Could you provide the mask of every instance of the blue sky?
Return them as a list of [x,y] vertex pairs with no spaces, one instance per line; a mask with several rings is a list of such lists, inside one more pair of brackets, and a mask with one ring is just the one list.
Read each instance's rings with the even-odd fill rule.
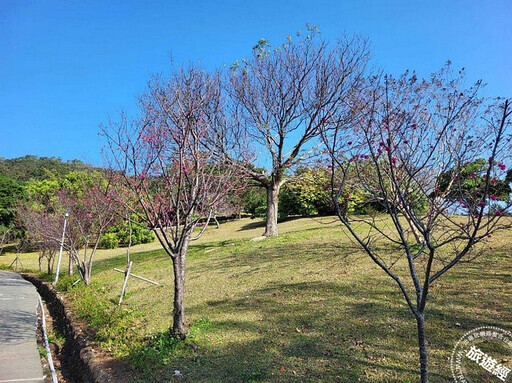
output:
[[487,82],[486,95],[512,96],[512,0],[485,0],[405,1],[383,0],[295,1],[291,0],[255,1],[181,1],[93,1],[0,0],[0,157],[11,158],[28,154],[60,157],[65,160],[76,158],[94,164],[101,164],[101,140],[97,133],[99,124],[117,116],[121,110],[133,111],[136,107],[136,96],[143,91],[151,74],[169,72],[171,57],[175,66],[199,63],[209,68],[227,66],[236,60],[250,55],[251,48],[262,37],[277,45],[309,23],[318,25],[324,38],[334,42],[341,33],[358,34],[370,39],[373,63],[394,75],[414,68],[422,76],[438,70],[449,58],[456,68],[465,67],[470,82],[482,78]]

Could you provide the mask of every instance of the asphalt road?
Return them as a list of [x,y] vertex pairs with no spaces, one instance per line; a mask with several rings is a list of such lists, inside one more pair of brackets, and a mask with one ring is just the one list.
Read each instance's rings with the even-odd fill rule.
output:
[[44,383],[42,368],[36,341],[37,311],[38,299],[37,292],[34,286],[15,273],[0,270],[0,383],[14,382],[39,383]]

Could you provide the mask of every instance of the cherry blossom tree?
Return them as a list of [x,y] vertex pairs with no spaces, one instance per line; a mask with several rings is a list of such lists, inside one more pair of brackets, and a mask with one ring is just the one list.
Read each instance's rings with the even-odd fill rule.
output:
[[63,245],[70,257],[70,265],[75,264],[81,278],[86,285],[90,285],[94,259],[97,250],[102,236],[109,227],[115,224],[119,218],[116,189],[112,188],[101,174],[84,174],[86,183],[79,185],[75,184],[73,188],[61,188],[53,198],[37,198],[35,195],[31,202],[20,204],[17,214],[30,239],[38,248],[40,252],[40,264],[43,258],[47,258],[49,274],[53,271],[54,254],[61,244],[63,229],[64,215],[67,210],[69,216],[69,220]]
[[[187,331],[184,301],[186,255],[191,240],[198,239],[207,226],[212,215],[225,199],[234,183],[235,167],[224,159],[209,152],[207,142],[211,141],[216,124],[225,123],[223,94],[219,75],[209,73],[194,67],[175,72],[167,80],[157,76],[150,82],[147,92],[140,99],[141,115],[139,119],[131,121],[124,114],[119,121],[101,129],[107,140],[108,161],[122,183],[137,201],[137,208],[132,207],[133,213],[138,214],[155,233],[157,238],[172,261],[174,278],[174,295],[172,333],[176,339],[185,339]],[[227,147],[235,148],[238,143],[232,141],[227,134],[223,139]],[[230,150],[232,159],[234,151]]]
[[67,237],[66,246],[82,280],[86,285],[90,285],[94,259],[103,234],[120,219],[118,201],[116,189],[107,184],[100,184],[105,180],[99,180],[101,183],[93,186],[86,190],[79,200],[64,192],[59,195],[59,201],[61,205],[65,207],[69,213],[69,226],[67,232]]
[[320,40],[319,32],[314,26],[308,26],[308,33],[294,38],[290,37],[285,43],[274,49],[270,48],[268,41],[262,39],[253,49],[253,56],[233,65],[230,75],[229,89],[236,118],[246,131],[251,147],[258,155],[261,165],[269,169],[263,173],[255,171],[252,165],[246,166],[243,170],[251,178],[266,189],[267,203],[265,236],[277,236],[278,202],[279,192],[282,185],[290,179],[288,171],[316,155],[319,142],[319,127],[329,118],[346,117],[345,113],[351,109],[351,98],[362,86],[362,76],[366,68],[368,53],[366,41],[356,38],[341,38],[335,46],[329,47],[326,42]]
[[[422,382],[428,382],[428,363],[425,330],[425,316],[430,287],[442,276],[459,263],[472,260],[485,253],[488,246],[485,241],[495,232],[511,227],[511,219],[504,216],[511,213],[510,191],[506,171],[511,164],[511,100],[499,100],[490,104],[478,97],[481,82],[463,91],[463,71],[454,75],[449,64],[428,80],[419,80],[415,74],[405,74],[398,78],[383,76],[374,78],[358,108],[358,118],[351,127],[327,122],[323,128],[323,138],[331,157],[333,199],[340,220],[368,256],[396,283],[417,323],[417,328]],[[348,199],[354,181],[374,203],[380,205],[379,213],[357,216],[343,212],[343,203]]]
[[[39,252],[38,262],[40,272],[42,269],[42,263],[45,258],[47,262],[47,270],[48,274],[53,274],[54,257],[59,245],[60,237],[62,234],[62,225],[57,214],[49,211],[40,204],[34,204],[32,200],[32,204],[25,202],[18,205],[16,211],[16,215],[20,225],[26,232],[27,238],[31,245],[37,248]],[[62,222],[64,218],[62,215]]]

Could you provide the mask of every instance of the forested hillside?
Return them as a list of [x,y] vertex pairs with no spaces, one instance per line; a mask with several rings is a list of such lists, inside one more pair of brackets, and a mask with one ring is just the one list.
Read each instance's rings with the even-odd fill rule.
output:
[[59,158],[53,157],[39,157],[31,155],[25,155],[27,156],[11,159],[0,158],[0,231],[15,225],[15,209],[19,202],[27,197],[27,188],[30,184],[34,184],[43,181],[51,181],[57,184],[67,175],[72,172],[81,171],[90,171],[95,169],[78,160],[63,161]]

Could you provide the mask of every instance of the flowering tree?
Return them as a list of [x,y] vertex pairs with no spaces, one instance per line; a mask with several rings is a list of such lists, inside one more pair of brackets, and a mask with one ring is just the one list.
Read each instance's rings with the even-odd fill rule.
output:
[[232,67],[229,87],[236,116],[246,131],[255,151],[263,151],[269,159],[260,165],[268,166],[268,171],[263,173],[255,171],[253,166],[244,167],[244,171],[247,175],[266,189],[267,203],[265,236],[277,236],[278,198],[281,186],[288,180],[286,172],[316,154],[319,141],[319,127],[329,118],[342,116],[350,107],[352,94],[360,88],[368,54],[366,42],[359,39],[341,39],[333,48],[329,48],[325,42],[319,40],[319,32],[313,27],[308,26],[309,34],[293,39],[289,37],[287,42],[275,49],[270,49],[267,40],[261,40],[253,49],[253,56]]
[[54,256],[59,247],[60,239],[62,235],[62,223],[64,216],[60,217],[56,214],[49,211],[40,204],[34,204],[32,200],[32,204],[26,203],[20,203],[17,207],[16,214],[21,227],[25,230],[28,241],[39,250],[39,270],[42,271],[42,263],[45,258],[47,262],[47,270],[48,274],[53,274]]
[[[453,76],[449,65],[427,80],[419,81],[414,74],[405,74],[397,79],[388,76],[374,79],[358,109],[359,117],[351,127],[327,123],[322,132],[331,157],[333,199],[340,219],[351,235],[374,262],[395,281],[417,323],[422,382],[428,382],[427,347],[425,337],[425,313],[430,286],[459,262],[472,260],[484,252],[486,239],[494,232],[511,227],[511,220],[503,216],[510,211],[511,204],[506,170],[512,153],[510,129],[511,106],[508,99],[487,106],[476,96],[481,84],[461,91],[462,74]],[[342,206],[349,197],[354,181],[359,185],[388,218],[379,213],[360,216],[346,215]]]
[[95,185],[87,189],[80,200],[74,198],[64,192],[59,195],[59,201],[61,206],[65,206],[69,213],[69,225],[67,236],[66,246],[69,252],[71,258],[76,266],[80,276],[86,285],[90,285],[93,266],[94,258],[102,237],[108,228],[114,225],[119,218],[118,210],[117,195],[115,189],[106,184]]
[[48,272],[52,273],[53,256],[60,245],[62,238],[64,214],[67,210],[69,214],[69,222],[66,232],[64,248],[70,254],[70,273],[74,262],[82,279],[86,285],[90,284],[94,258],[102,236],[109,227],[115,224],[119,217],[117,199],[114,188],[110,187],[106,179],[99,173],[80,173],[78,181],[64,186],[51,196],[45,195],[33,195],[30,203],[19,204],[18,215],[31,240],[36,244],[40,251],[40,263],[43,258],[47,258],[48,264]]
[[[208,74],[196,68],[190,68],[173,74],[167,81],[157,78],[152,81],[146,94],[140,98],[141,118],[130,123],[124,115],[119,122],[102,129],[108,144],[108,158],[119,179],[132,193],[138,204],[138,209],[133,208],[133,213],[139,214],[149,227],[153,229],[159,241],[172,260],[174,276],[174,305],[172,333],[177,339],[184,339],[187,331],[184,308],[185,260],[190,241],[198,238],[206,228],[212,215],[225,199],[233,184],[235,168],[224,160],[209,153],[207,147],[216,124],[225,122],[223,115],[223,100],[219,75]],[[229,137],[224,136],[226,147],[236,147],[236,142],[229,142]],[[199,223],[203,228],[198,232],[193,231]]]

